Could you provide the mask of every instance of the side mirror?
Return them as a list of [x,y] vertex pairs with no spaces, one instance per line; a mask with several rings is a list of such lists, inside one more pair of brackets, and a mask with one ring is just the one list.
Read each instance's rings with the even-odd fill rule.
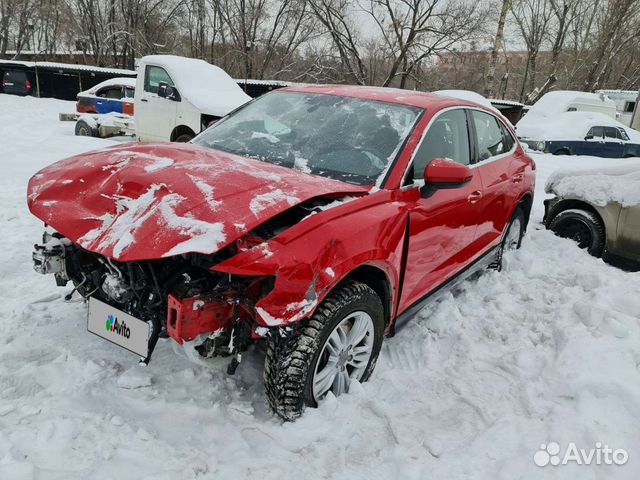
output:
[[431,161],[425,168],[424,175],[425,185],[435,188],[457,188],[469,182],[473,176],[473,171],[467,166],[448,159],[439,158]]
[[179,101],[179,96],[177,90],[173,86],[169,86],[166,82],[160,82],[158,89],[158,97],[165,98],[169,100]]
[[586,135],[584,138],[585,141],[593,139],[595,137],[592,135]]

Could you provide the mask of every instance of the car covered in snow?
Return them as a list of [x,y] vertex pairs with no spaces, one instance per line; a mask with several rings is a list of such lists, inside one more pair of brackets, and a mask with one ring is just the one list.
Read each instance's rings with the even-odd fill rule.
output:
[[566,112],[549,119],[542,119],[537,123],[529,121],[524,127],[518,124],[517,130],[522,142],[527,144],[532,149],[556,155],[586,155],[610,158],[617,158],[640,157],[640,133],[601,113],[585,112]]
[[134,115],[134,98],[136,79],[127,77],[119,77],[104,81],[85,91],[78,93],[77,97],[76,110],[79,113],[89,113],[98,114],[117,113],[130,115]]
[[393,89],[343,86],[302,86],[277,90],[248,103],[186,144],[128,144],[79,155],[46,167],[31,178],[27,192],[30,211],[50,227],[32,254],[36,271],[53,274],[58,285],[70,283],[89,302],[88,330],[135,353],[148,362],[159,337],[166,336],[203,357],[230,356],[229,371],[234,372],[244,351],[254,342],[267,341],[264,379],[267,398],[274,411],[287,420],[297,417],[306,405],[314,406],[330,392],[338,396],[348,390],[352,381],[366,381],[373,371],[384,338],[409,319],[437,292],[488,266],[500,268],[503,250],[519,247],[526,228],[533,199],[536,166],[518,142],[511,126],[493,111],[471,102],[438,95]]
[[640,161],[630,160],[628,165],[596,169],[570,170],[563,170],[556,172],[549,178],[545,187],[547,193],[555,195],[553,198],[545,200],[545,211],[544,222],[546,227],[561,237],[574,240],[580,248],[586,249],[593,256],[613,256],[640,263]]
[[202,60],[169,55],[152,55],[143,57],[139,63],[135,95],[136,117],[136,135],[139,141],[168,141],[187,142],[211,124],[247,102],[252,100],[225,71]]

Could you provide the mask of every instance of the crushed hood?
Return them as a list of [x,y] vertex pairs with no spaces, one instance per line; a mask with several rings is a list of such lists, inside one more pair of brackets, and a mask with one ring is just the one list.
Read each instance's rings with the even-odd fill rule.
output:
[[192,252],[211,254],[223,248],[275,215],[314,197],[365,192],[366,188],[300,172],[295,170],[188,144],[129,144],[84,154],[60,161],[42,170],[31,178],[28,188],[28,205],[31,212],[75,243],[90,251],[121,261],[155,259]]

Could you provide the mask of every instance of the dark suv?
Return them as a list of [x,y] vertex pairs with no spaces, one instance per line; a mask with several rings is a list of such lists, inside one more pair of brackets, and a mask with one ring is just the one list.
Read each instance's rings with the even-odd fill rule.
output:
[[32,91],[31,83],[27,77],[26,72],[19,70],[5,70],[2,75],[2,93],[20,95],[29,95]]

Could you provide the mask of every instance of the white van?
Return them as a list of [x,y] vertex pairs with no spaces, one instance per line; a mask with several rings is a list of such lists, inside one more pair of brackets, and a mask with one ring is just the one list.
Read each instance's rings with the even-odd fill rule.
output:
[[210,123],[226,115],[251,99],[225,71],[202,60],[169,55],[153,55],[144,57],[140,60],[135,91],[135,121],[136,136],[139,141],[172,141],[187,142],[207,127]]

